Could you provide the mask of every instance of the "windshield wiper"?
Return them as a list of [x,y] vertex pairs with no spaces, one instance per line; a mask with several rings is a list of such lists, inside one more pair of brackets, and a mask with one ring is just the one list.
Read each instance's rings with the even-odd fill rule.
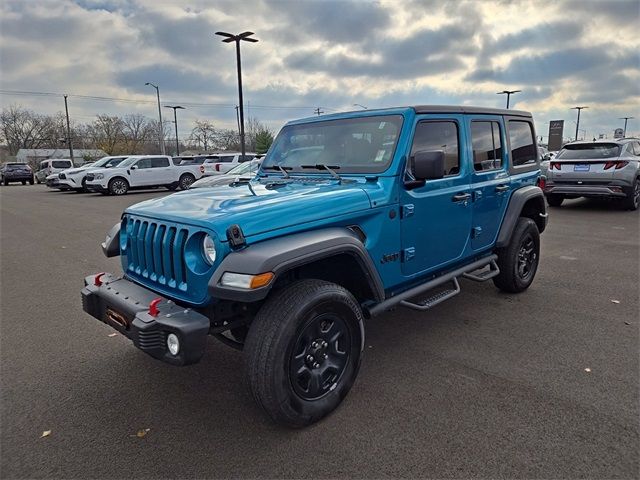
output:
[[264,170],[275,170],[279,171],[283,174],[284,178],[288,178],[290,177],[287,171],[288,170],[292,170],[293,168],[291,167],[278,165],[275,165],[271,166],[265,166],[261,168]]
[[340,169],[340,166],[334,165],[317,164],[313,165],[300,165],[300,168],[307,169],[325,170],[330,173],[333,178],[341,182],[342,182],[342,178],[333,170]]

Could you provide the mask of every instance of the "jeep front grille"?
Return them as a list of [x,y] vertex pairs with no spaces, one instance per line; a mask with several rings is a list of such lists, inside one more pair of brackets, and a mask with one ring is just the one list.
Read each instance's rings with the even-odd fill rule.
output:
[[126,249],[128,265],[127,270],[131,273],[159,284],[173,289],[186,290],[187,286],[187,271],[185,263],[185,247],[189,232],[186,228],[179,228],[152,221],[129,218],[127,229],[128,233]]

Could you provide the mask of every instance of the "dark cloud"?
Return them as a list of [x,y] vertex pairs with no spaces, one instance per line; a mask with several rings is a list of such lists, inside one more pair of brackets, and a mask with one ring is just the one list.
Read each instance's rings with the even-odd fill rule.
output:
[[546,49],[560,47],[579,38],[585,27],[581,22],[570,20],[563,20],[561,21],[541,24],[531,28],[521,30],[516,33],[505,35],[490,43],[484,46],[493,53],[502,53],[523,48],[542,48]]
[[308,37],[319,39],[332,43],[362,43],[370,40],[372,34],[384,36],[386,30],[390,25],[390,12],[378,3],[367,1],[329,1],[305,1],[271,2],[276,17],[286,18],[288,27],[298,35],[303,34]]

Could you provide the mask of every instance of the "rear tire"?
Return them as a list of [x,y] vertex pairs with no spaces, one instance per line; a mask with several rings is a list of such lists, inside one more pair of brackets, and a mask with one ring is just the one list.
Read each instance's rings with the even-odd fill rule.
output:
[[308,279],[295,282],[271,294],[254,319],[249,329],[245,344],[247,375],[250,388],[256,401],[274,422],[294,428],[304,427],[318,421],[333,411],[341,402],[355,381],[360,365],[363,341],[363,317],[359,304],[351,294],[341,286],[321,280]]
[[26,185],[27,181],[25,180],[23,180],[21,181],[22,185]]
[[34,180],[32,177],[29,181],[30,186],[31,185],[34,185]]
[[564,200],[564,196],[563,195],[555,194],[548,194],[547,196],[546,194],[546,199],[549,206],[554,207],[560,207],[562,204]]
[[5,186],[8,186],[10,182],[9,181],[5,179],[4,182],[3,182]]
[[190,186],[195,180],[195,179],[194,175],[188,173],[185,173],[180,177],[179,181],[179,185],[181,190],[187,190]]
[[113,195],[123,195],[127,193],[129,189],[129,185],[125,178],[117,177],[110,180],[108,186],[109,193]]
[[38,184],[42,184],[41,180],[40,179],[36,177],[36,183]]
[[497,264],[500,270],[500,274],[493,278],[494,285],[502,291],[512,293],[519,293],[527,289],[532,283],[536,273],[539,262],[540,243],[539,232],[536,224],[531,218],[520,217],[513,232],[509,245],[497,250],[498,257]]
[[628,195],[622,202],[623,206],[625,209],[634,211],[638,209],[640,205],[640,179],[636,178],[630,190]]

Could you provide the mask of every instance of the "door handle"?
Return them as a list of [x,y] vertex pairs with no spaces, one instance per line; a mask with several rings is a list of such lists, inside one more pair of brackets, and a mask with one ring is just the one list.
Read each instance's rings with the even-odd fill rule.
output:
[[510,187],[507,185],[500,185],[495,188],[495,191],[499,193],[508,191]]
[[452,201],[455,202],[464,202],[470,199],[471,198],[471,194],[469,193],[458,193],[452,197]]

